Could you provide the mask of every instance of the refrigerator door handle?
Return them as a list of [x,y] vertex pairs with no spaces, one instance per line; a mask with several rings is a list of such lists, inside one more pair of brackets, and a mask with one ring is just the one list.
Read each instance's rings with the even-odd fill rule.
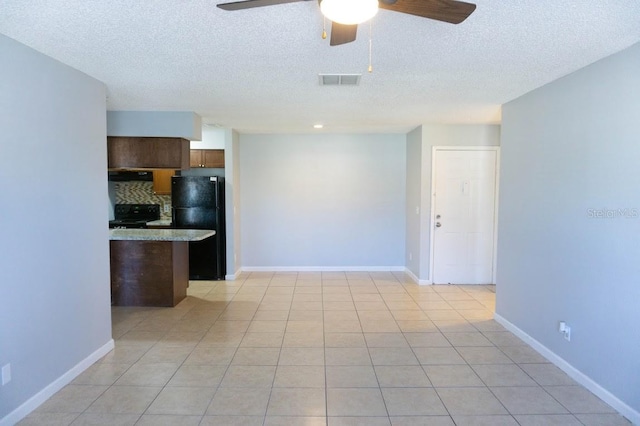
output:
[[217,179],[214,182],[215,197],[214,195],[215,202],[215,207],[217,211],[220,208],[219,203],[220,203],[219,196],[219,183]]
[[209,178],[209,182],[213,185],[213,189],[215,205],[214,204],[215,209],[219,209],[219,199],[218,201],[219,196],[218,185],[219,182],[217,178],[218,177],[212,176],[210,177]]

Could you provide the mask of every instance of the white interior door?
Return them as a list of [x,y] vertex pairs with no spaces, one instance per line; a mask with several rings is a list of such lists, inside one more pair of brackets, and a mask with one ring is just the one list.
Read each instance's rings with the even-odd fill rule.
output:
[[493,283],[495,208],[497,157],[497,150],[436,149],[434,153],[434,189],[433,258],[433,284],[488,284]]

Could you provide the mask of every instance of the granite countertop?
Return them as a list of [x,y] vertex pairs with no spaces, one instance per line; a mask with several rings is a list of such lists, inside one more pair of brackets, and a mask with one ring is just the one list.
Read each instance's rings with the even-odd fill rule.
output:
[[149,241],[200,241],[215,235],[216,231],[212,230],[186,229],[109,229],[109,240],[126,240]]

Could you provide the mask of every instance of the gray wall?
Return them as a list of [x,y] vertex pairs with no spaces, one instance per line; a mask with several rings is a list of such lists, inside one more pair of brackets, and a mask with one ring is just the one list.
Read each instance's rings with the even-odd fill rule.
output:
[[0,365],[11,364],[12,381],[0,389],[0,422],[11,423],[18,414],[17,408],[99,350],[111,345],[109,262],[106,162],[106,92],[103,84],[0,34],[0,186],[1,202],[0,217]]
[[[640,44],[543,87],[505,105],[503,110],[497,291],[497,314],[527,334],[636,411],[635,422],[640,422],[640,304],[640,220],[638,213],[640,206]],[[557,331],[558,320],[565,320],[572,328],[572,342],[566,342]]]
[[422,223],[420,211],[416,211],[416,208],[420,209],[423,190],[422,181],[422,173],[423,169],[422,158],[422,127],[420,126],[407,134],[406,177],[406,187],[407,191],[406,200],[406,244],[405,248],[406,260],[406,267],[417,279],[420,275],[420,258]]
[[275,268],[331,267],[404,268],[405,228],[405,210],[406,138],[404,134],[352,135],[240,135],[241,233],[242,268],[262,267]]

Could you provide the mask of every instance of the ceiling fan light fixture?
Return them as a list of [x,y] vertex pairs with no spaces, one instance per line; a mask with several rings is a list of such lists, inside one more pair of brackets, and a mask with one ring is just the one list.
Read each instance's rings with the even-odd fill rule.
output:
[[335,23],[346,25],[353,25],[362,23],[372,18],[378,12],[378,0],[321,0],[320,7],[322,12],[325,17]]

